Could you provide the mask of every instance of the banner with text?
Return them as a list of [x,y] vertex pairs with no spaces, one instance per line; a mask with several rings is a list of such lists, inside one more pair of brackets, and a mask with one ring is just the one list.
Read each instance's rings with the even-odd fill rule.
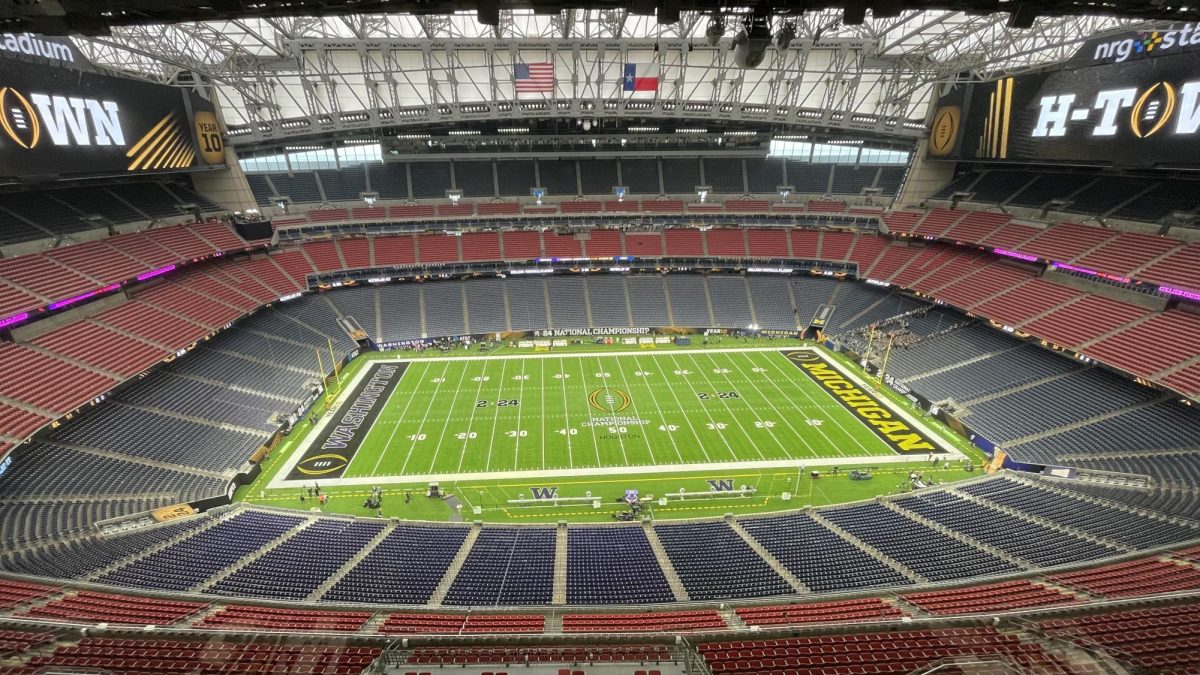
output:
[[212,103],[191,91],[150,82],[91,73],[48,60],[38,63],[23,59],[0,58],[0,177],[47,177],[82,174],[119,175],[192,170],[225,165],[222,138]]
[[[1036,163],[1063,163],[1142,167],[1194,167],[1200,164],[1200,51],[1189,48],[1195,35],[1189,27],[1140,40],[1118,36],[1105,41],[1091,41],[1062,69],[961,86],[939,99],[930,133],[929,156],[934,159]],[[1143,45],[1140,53],[1131,45]]]

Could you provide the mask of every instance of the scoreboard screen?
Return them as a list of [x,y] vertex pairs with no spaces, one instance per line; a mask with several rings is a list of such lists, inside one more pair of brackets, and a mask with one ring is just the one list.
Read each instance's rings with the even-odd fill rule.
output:
[[35,60],[5,48],[0,51],[0,176],[10,178],[79,175],[126,175],[165,171],[182,171],[224,166],[224,148],[213,104],[193,91],[141,80],[109,76],[81,69],[65,58]]
[[1146,168],[1193,167],[1200,165],[1200,34],[1189,25],[1177,29],[1092,40],[1060,69],[959,86],[939,99],[930,133],[929,156],[934,159],[999,162],[1088,164]]

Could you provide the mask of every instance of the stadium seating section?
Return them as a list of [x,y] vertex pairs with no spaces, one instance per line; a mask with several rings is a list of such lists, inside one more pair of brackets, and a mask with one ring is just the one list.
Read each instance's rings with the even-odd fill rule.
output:
[[193,189],[185,174],[163,181],[151,181],[70,187],[0,193],[0,245],[50,238],[68,237],[79,232],[129,223],[154,221],[166,218],[177,218],[190,213],[193,206],[203,213],[216,213],[223,209]]
[[990,169],[963,173],[932,194],[932,199],[949,200],[956,193],[967,193],[967,200],[981,204],[1015,206],[1037,209],[1049,208],[1053,210],[1099,217],[1155,222],[1175,211],[1186,212],[1196,209],[1195,179],[1168,175],[1118,175],[1084,172]]
[[[412,163],[248,177],[258,203],[331,204],[276,224],[327,226],[338,236],[291,242],[268,254],[220,222],[157,228],[0,261],[0,320],[117,284],[123,295],[44,330],[36,323],[0,345],[0,451],[13,446],[14,471],[0,478],[0,569],[59,580],[0,579],[0,609],[14,620],[363,636],[574,633],[595,634],[790,629],[935,617],[1036,612],[1039,621],[1022,633],[967,624],[948,628],[857,627],[870,632],[702,643],[699,650],[714,673],[898,673],[966,655],[1000,656],[1029,668],[1059,668],[1061,658],[1035,632],[1103,649],[1119,660],[1162,672],[1193,672],[1200,643],[1194,604],[1092,612],[1087,603],[1200,589],[1199,553],[1168,551],[1199,539],[1200,421],[1177,395],[1135,384],[1106,365],[1192,396],[1200,394],[1200,313],[1090,286],[978,248],[1000,248],[1117,276],[1200,291],[1200,247],[1175,239],[1068,223],[1039,227],[997,213],[940,208],[884,214],[886,237],[850,217],[882,215],[838,200],[875,186],[893,195],[902,173],[891,167],[842,167],[747,159],[739,165],[675,159]],[[331,364],[358,349],[337,320],[353,317],[376,343],[507,330],[665,325],[793,328],[823,305],[835,308],[825,336],[858,347],[872,328],[897,334],[889,372],[921,397],[946,404],[962,422],[1021,461],[1150,475],[1153,487],[1138,489],[1006,474],[862,504],[724,521],[564,527],[563,549],[556,528],[415,524],[233,507],[128,532],[100,534],[94,523],[224,494],[231,478],[313,390]],[[0,673],[77,665],[133,673],[236,672],[360,672],[381,653],[377,647],[86,637],[63,642],[44,632],[0,629]],[[821,260],[855,265],[859,277],[918,292],[943,307],[878,286],[811,276],[606,274],[358,286],[282,300],[310,287],[310,275],[413,265],[618,255]],[[980,202],[1034,207],[1062,198],[1072,212],[1153,219],[1182,204],[1179,182],[1068,174],[1056,182],[1041,175],[987,169],[951,184]],[[8,244],[91,228],[93,214],[115,224],[171,216],[183,202],[211,206],[183,184],[157,183],[143,194],[121,184],[8,195],[0,209]],[[734,214],[746,227],[593,228],[586,237],[532,230],[340,236],[339,222],[514,216],[538,174],[552,195],[581,198],[543,208],[545,214],[694,213]],[[614,662],[643,666],[671,660],[665,646],[616,644],[517,648],[422,645],[406,652],[411,665]],[[688,599],[709,607],[575,609],[547,616],[533,608],[553,605],[560,590],[567,605],[646,605]],[[703,181],[731,199],[702,209],[658,196],[688,194]],[[844,219],[819,222],[853,227],[792,228],[760,219],[798,212]],[[1089,357],[1070,359],[985,325],[982,317]],[[787,205],[736,196],[772,192],[785,183],[813,200]],[[494,204],[399,204],[399,200],[442,197],[449,187]],[[108,399],[26,443],[40,428],[102,395]],[[355,204],[367,190],[397,202],[366,208]],[[618,174],[634,193],[621,203],[610,196]],[[171,264],[181,268],[141,285],[132,280]],[[715,604],[750,598],[764,604],[714,609]]]

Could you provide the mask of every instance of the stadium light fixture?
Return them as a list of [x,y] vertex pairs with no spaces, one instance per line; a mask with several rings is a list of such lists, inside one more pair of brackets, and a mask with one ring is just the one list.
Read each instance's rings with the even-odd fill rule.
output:
[[709,195],[711,188],[707,186],[696,186],[696,194],[698,195],[700,203],[706,203],[708,195]]

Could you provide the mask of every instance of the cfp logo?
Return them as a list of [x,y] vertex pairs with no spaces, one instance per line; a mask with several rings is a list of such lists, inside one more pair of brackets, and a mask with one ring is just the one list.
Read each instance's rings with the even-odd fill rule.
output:
[[1193,135],[1200,129],[1200,81],[1187,82],[1178,86],[1162,80],[1140,92],[1134,87],[1101,91],[1091,104],[1075,105],[1076,94],[1049,95],[1041,98],[1039,114],[1031,135],[1036,138],[1053,138],[1066,136],[1068,122],[1089,122],[1095,112],[1100,117],[1090,132],[1092,137],[1110,137],[1117,136],[1123,121],[1134,137],[1141,139],[1150,138],[1164,131],[1178,135]]
[[28,96],[12,87],[0,87],[0,126],[8,140],[23,149],[34,150],[46,141],[55,146],[125,146],[125,138],[119,115],[117,102],[33,93]]

